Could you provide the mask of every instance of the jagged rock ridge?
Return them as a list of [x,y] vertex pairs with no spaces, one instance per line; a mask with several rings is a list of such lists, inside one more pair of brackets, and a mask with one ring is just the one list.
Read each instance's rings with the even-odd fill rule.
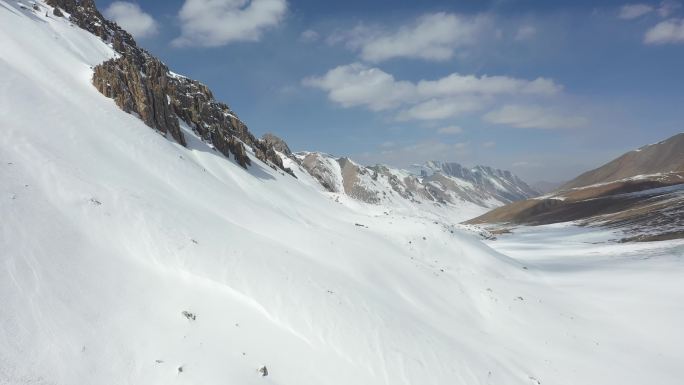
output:
[[465,168],[456,163],[447,163],[429,162],[422,166],[415,172],[391,168],[383,165],[369,166],[362,166],[345,157],[337,158],[330,155],[316,152],[299,152],[291,155],[306,172],[312,176],[328,191],[335,193],[343,193],[355,199],[374,204],[403,200],[412,203],[457,204],[461,202],[469,202],[484,207],[493,207],[540,194],[507,170],[503,171],[484,166],[479,166],[472,169]]
[[115,23],[104,18],[97,8],[93,0],[47,0],[48,4],[56,8],[53,12],[58,17],[61,13],[60,8],[67,13],[72,23],[94,34],[111,45],[120,56],[96,66],[94,70],[93,83],[98,90],[106,96],[114,99],[118,106],[128,113],[134,113],[149,126],[169,135],[182,146],[187,144],[177,119],[182,119],[200,136],[227,157],[234,156],[237,162],[245,168],[251,164],[244,145],[250,146],[256,157],[275,168],[279,168],[291,174],[291,170],[283,166],[282,161],[269,142],[257,139],[231,109],[226,104],[216,101],[210,89],[200,82],[175,74],[162,62],[137,45],[132,36]]

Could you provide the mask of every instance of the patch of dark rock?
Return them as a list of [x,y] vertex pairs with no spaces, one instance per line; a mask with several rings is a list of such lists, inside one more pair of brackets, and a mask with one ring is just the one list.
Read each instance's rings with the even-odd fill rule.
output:
[[671,232],[667,232],[658,234],[644,234],[626,238],[623,238],[618,241],[619,243],[636,242],[648,242],[659,241],[672,240],[684,238],[684,231],[675,231]]
[[258,370],[259,373],[264,377],[269,375],[269,372],[266,366],[264,365],[265,366],[261,366]]
[[56,6],[53,10],[53,15],[59,17],[63,17],[64,15],[61,10],[57,7]]
[[193,321],[197,320],[196,319],[196,314],[193,313],[188,311],[183,311],[182,314],[187,319]]
[[184,369],[184,367],[183,366],[179,366],[177,369],[177,373],[179,374],[183,373]]
[[88,201],[90,201],[90,203],[96,206],[98,206],[102,205],[102,202],[101,202],[95,198],[92,198]]

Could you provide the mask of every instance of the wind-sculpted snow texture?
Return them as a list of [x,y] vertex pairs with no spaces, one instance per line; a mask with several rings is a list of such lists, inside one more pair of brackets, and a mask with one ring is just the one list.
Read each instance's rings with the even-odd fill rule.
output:
[[[565,244],[549,244],[550,255],[561,259],[554,264],[538,262],[514,243],[497,252],[481,241],[481,237],[452,223],[462,219],[410,206],[389,210],[381,205],[337,201],[305,172],[297,180],[246,151],[252,165],[245,171],[237,162],[215,151],[190,122],[178,121],[186,146],[158,134],[92,86],[93,67],[120,54],[109,44],[56,15],[40,1],[35,12],[29,4],[0,0],[0,270],[0,384],[68,385],[75,384],[152,384],[409,385],[480,384],[680,384],[684,339],[680,329],[683,317],[682,244],[673,241],[646,248],[617,248],[594,264],[590,244],[606,239],[569,234],[581,247],[582,259],[563,264]],[[610,261],[628,253],[620,269],[611,269]]]

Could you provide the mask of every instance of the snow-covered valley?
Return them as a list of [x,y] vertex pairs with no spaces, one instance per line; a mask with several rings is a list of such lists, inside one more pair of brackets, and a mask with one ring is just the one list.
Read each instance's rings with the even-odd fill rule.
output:
[[[684,315],[684,241],[631,244],[610,243],[611,233],[559,226],[524,229],[486,242],[474,231],[456,224],[481,213],[471,205],[442,210],[374,206],[328,194],[304,174],[296,179],[253,158],[249,171],[213,150],[186,128],[187,148],[163,137],[98,92],[91,84],[92,67],[116,54],[106,43],[61,18],[35,13],[13,1],[0,0],[0,255],[0,384],[208,384],[357,385],[532,384],[679,384],[683,378],[684,336],[680,331]],[[264,365],[269,376],[257,372]]]

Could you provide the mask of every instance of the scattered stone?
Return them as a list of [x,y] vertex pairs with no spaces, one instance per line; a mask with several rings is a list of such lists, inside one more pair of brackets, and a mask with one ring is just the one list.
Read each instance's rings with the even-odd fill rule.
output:
[[155,363],[160,364],[165,362],[162,360],[157,359],[156,361],[155,359]]
[[521,296],[517,296],[519,297],[515,298],[521,301],[522,301],[525,299]]
[[58,17],[62,17],[64,16],[62,12],[58,7],[54,7],[53,11],[53,15]]
[[264,365],[259,368],[258,371],[263,377],[268,376],[269,374],[267,367]]
[[196,315],[193,313],[187,311],[183,311],[182,314],[184,316],[189,320],[194,321],[196,320]]
[[103,204],[98,200],[94,198],[91,198],[90,201],[90,203],[96,206],[99,206]]
[[198,244],[198,241],[194,239],[191,238],[191,242],[194,244]]
[[179,366],[177,369],[177,373],[180,374],[184,371],[184,367],[183,366]]

